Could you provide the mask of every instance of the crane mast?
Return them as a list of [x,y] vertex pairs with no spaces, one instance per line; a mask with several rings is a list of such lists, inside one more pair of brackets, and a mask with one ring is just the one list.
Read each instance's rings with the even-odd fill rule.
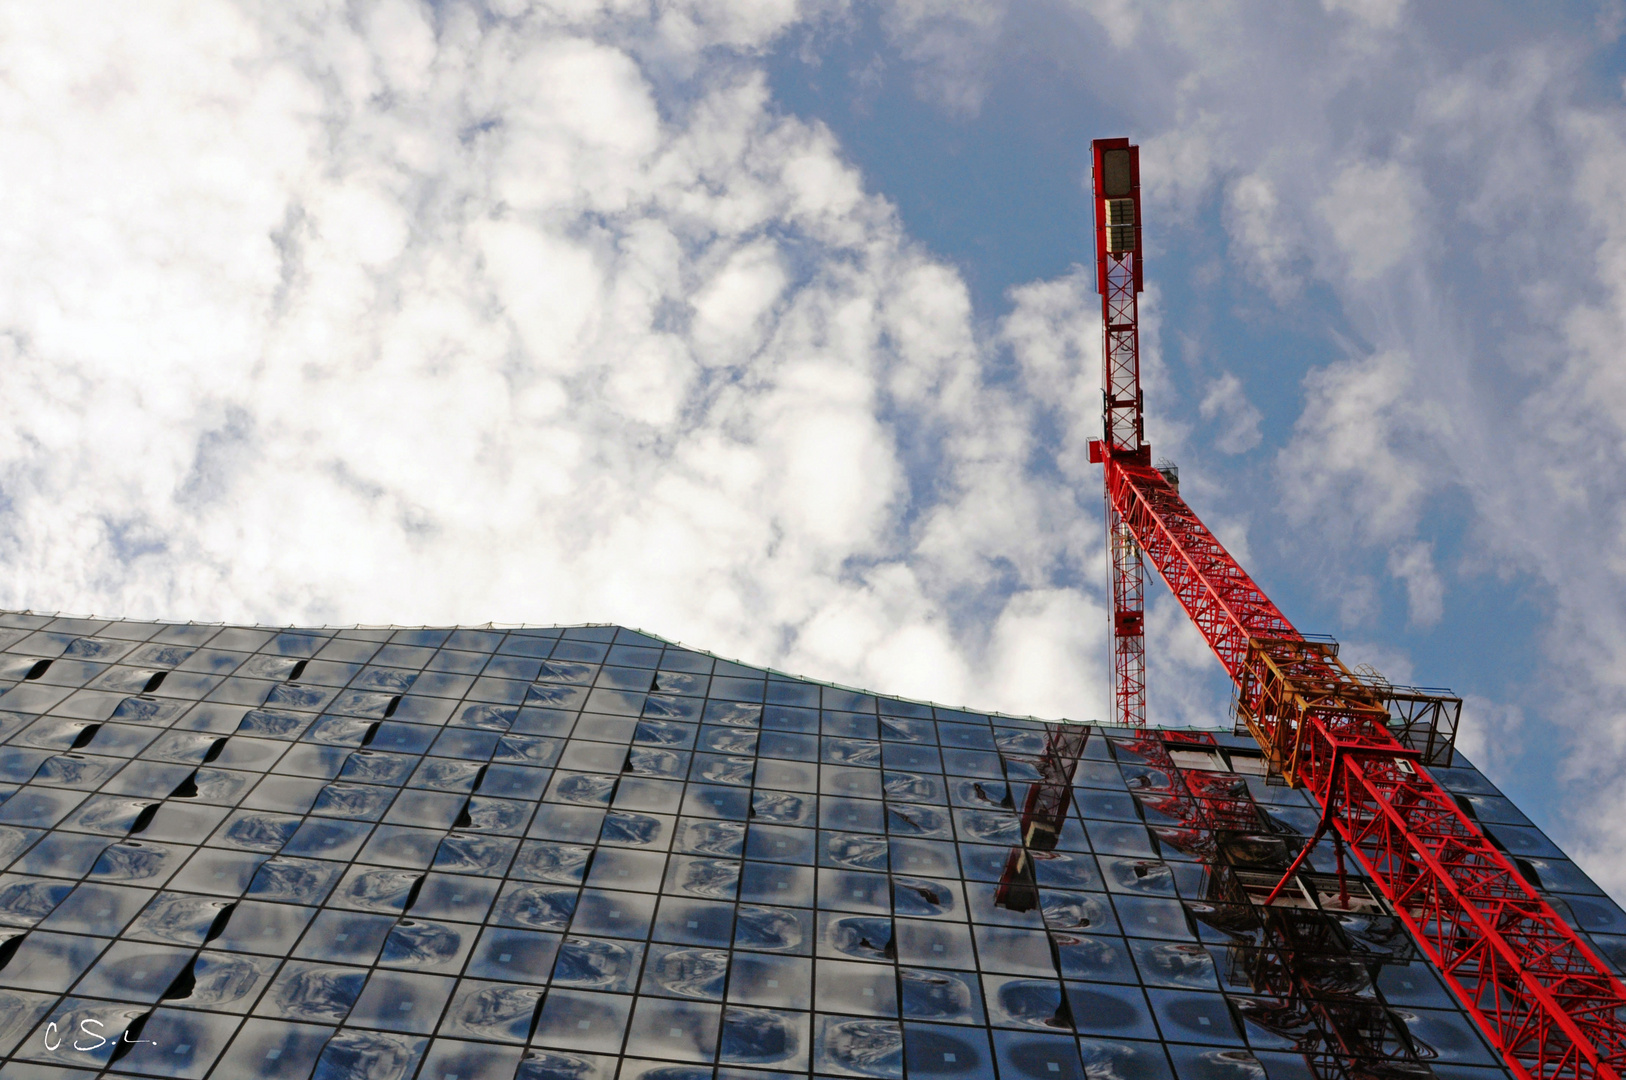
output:
[[[1138,149],[1126,139],[1098,140],[1092,146],[1098,290],[1102,297],[1104,334],[1103,443],[1113,454],[1149,465],[1149,451],[1144,438],[1142,398],[1139,373],[1138,295],[1142,287]],[[1107,535],[1113,593],[1112,626],[1114,681],[1114,722],[1136,728],[1145,724],[1144,573],[1141,549],[1131,529],[1108,499],[1106,510]]]
[[1208,643],[1235,684],[1237,717],[1261,746],[1272,774],[1308,792],[1322,812],[1319,825],[1281,881],[1285,883],[1322,835],[1330,833],[1380,892],[1517,1077],[1618,1080],[1626,1066],[1626,992],[1592,949],[1527,882],[1425,769],[1419,753],[1394,738],[1384,688],[1357,676],[1340,661],[1336,642],[1309,639],[1293,626],[1191,510],[1164,472],[1154,467],[1144,436],[1136,300],[1143,279],[1138,149],[1126,139],[1108,139],[1092,144],[1098,287],[1104,304],[1104,436],[1090,445],[1090,461],[1103,464],[1113,596],[1114,721],[1133,727],[1145,725],[1144,564],[1149,560]]

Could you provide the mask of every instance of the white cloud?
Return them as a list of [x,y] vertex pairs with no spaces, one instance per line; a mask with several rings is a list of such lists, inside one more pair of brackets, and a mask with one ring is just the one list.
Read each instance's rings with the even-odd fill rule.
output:
[[1356,161],[1343,169],[1333,180],[1328,192],[1316,205],[1347,262],[1349,275],[1357,282],[1368,281],[1400,264],[1407,255],[1422,255],[1417,249],[1422,242],[1421,211],[1422,192],[1419,184],[1400,163],[1391,161],[1380,164]]
[[1456,744],[1469,761],[1488,773],[1506,775],[1518,766],[1525,749],[1524,744],[1529,728],[1525,714],[1520,707],[1469,694],[1464,697]]
[[[1253,555],[1249,539],[1249,526],[1247,520],[1226,512],[1223,508],[1225,500],[1217,498],[1211,500],[1219,506],[1210,511],[1205,522],[1217,540],[1245,567],[1253,563]],[[1191,485],[1187,481],[1182,487],[1183,492],[1189,492]],[[1195,496],[1188,495],[1188,502]]]
[[1027,284],[1011,291],[1012,309],[1001,323],[1001,334],[1019,364],[1025,384],[1035,399],[1053,404],[1064,425],[1057,458],[1065,474],[1074,482],[1087,485],[1100,482],[1099,469],[1087,463],[1087,441],[1101,436],[1100,394],[1103,376],[1103,348],[1100,300],[1092,270],[1078,268],[1056,280]]
[[575,373],[588,359],[580,349],[591,318],[600,310],[604,273],[592,248],[553,231],[503,219],[474,222],[467,232],[501,306],[534,366],[559,375]]
[[[293,622],[621,621],[744,658],[872,687],[1011,710],[1099,714],[1104,616],[1092,591],[1069,585],[1095,553],[1078,547],[1091,511],[1035,469],[1034,415],[1069,407],[1034,395],[1049,384],[992,386],[963,281],[909,242],[889,205],[869,194],[827,130],[782,115],[749,57],[781,31],[794,5],[673,4],[643,26],[630,7],[612,27],[601,7],[538,6],[481,23],[470,8],[399,3],[370,8],[364,18],[198,3],[175,9],[10,9],[0,37],[0,69],[37,76],[0,85],[0,136],[19,153],[0,162],[15,222],[0,253],[0,388],[17,419],[0,433],[2,603],[141,616]],[[1073,284],[1023,336],[1030,353],[1080,350]],[[695,77],[683,102],[657,102],[650,64],[699,72],[698,54],[735,58]]]
[[1268,175],[1253,173],[1233,180],[1226,191],[1227,224],[1232,237],[1272,294],[1281,300],[1293,293],[1299,282],[1290,265],[1299,254],[1302,243],[1296,223],[1280,204],[1275,185]]
[[1149,722],[1162,726],[1224,727],[1231,724],[1230,709],[1234,692],[1227,677],[1194,623],[1148,566],[1146,621],[1147,657],[1147,713]]
[[1359,675],[1374,672],[1385,681],[1398,685],[1412,685],[1415,678],[1413,661],[1407,653],[1390,642],[1346,639],[1341,640],[1339,658]]
[[1350,537],[1381,541],[1409,535],[1416,526],[1418,510],[1431,482],[1424,463],[1409,451],[1419,439],[1431,438],[1435,429],[1413,392],[1411,358],[1394,351],[1339,362],[1311,372],[1305,379],[1306,403],[1290,443],[1279,453],[1277,465],[1289,512],[1300,521],[1331,514],[1330,524]]
[[748,359],[760,343],[771,309],[789,282],[776,247],[770,240],[758,239],[729,254],[726,261],[695,295],[692,304],[694,315],[693,334],[698,362],[708,367],[730,366]]
[[1399,546],[1391,552],[1388,561],[1389,572],[1405,584],[1410,622],[1418,626],[1433,626],[1442,618],[1445,587],[1434,564],[1432,543],[1415,542]]
[[[1098,697],[1100,684],[1090,674],[1103,668],[1108,650],[1105,607],[1071,591],[1049,589],[1017,593],[1005,607],[993,627],[991,679],[1008,693],[1027,687],[1045,687],[1039,699],[1047,708],[1046,714],[1060,714],[1076,720],[1099,719],[1103,710],[1092,699]],[[1064,673],[1059,683],[1055,681],[1057,672]]]
[[1129,0],[1075,0],[1076,5],[1099,23],[1106,32],[1111,43],[1118,48],[1124,48],[1132,44],[1140,30],[1142,22],[1140,8]]
[[988,88],[986,66],[1007,12],[1008,0],[890,0],[882,9],[882,23],[889,38],[915,66],[916,93],[954,115],[973,116],[979,111]]
[[1407,7],[1407,0],[1322,0],[1322,6],[1326,11],[1346,13],[1375,28],[1391,29],[1399,23]]
[[1220,419],[1223,427],[1215,439],[1215,445],[1223,452],[1229,454],[1243,453],[1257,446],[1263,438],[1259,428],[1263,415],[1249,401],[1238,377],[1232,371],[1211,382],[1199,406],[1199,414],[1206,420]]

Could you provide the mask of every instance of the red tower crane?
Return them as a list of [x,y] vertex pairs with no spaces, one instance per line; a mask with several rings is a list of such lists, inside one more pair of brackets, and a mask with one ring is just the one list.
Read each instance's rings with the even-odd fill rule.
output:
[[1113,593],[1114,721],[1134,727],[1145,725],[1143,562],[1149,558],[1235,683],[1237,718],[1258,741],[1273,774],[1312,795],[1323,816],[1299,858],[1329,829],[1346,846],[1517,1077],[1620,1080],[1626,1067],[1626,992],[1586,942],[1544,901],[1426,770],[1418,753],[1393,736],[1384,688],[1356,676],[1339,660],[1335,642],[1309,639],[1297,631],[1188,506],[1163,471],[1153,467],[1144,429],[1138,359],[1137,296],[1143,281],[1138,149],[1123,138],[1093,142],[1096,255],[1104,325],[1104,433],[1090,445],[1090,460],[1103,464]]

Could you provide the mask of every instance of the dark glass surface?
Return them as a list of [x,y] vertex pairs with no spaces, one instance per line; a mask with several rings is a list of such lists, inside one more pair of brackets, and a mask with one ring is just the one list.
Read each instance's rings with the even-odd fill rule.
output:
[[[1271,932],[1219,860],[1285,851],[1318,817],[1303,795],[1251,776],[1214,780],[1259,805],[1260,835],[1235,837],[1189,830],[1160,803],[1173,769],[1130,733],[1091,729],[1055,843],[1025,851],[1023,813],[1050,735],[1044,724],[883,698],[766,672],[615,627],[292,630],[89,621],[0,614],[0,1052],[0,1075],[310,1078],[553,1080],[770,1080],[792,1076],[1135,1080],[1316,1076],[1300,1049],[1305,1023],[1264,980]],[[1502,1075],[1483,1039],[1390,915],[1312,910],[1292,916],[1321,935],[1299,970],[1448,1078]],[[1626,964],[1626,916],[1478,773],[1466,765],[1439,773],[1608,957]],[[85,1022],[116,1041],[78,1051],[55,1036]]]

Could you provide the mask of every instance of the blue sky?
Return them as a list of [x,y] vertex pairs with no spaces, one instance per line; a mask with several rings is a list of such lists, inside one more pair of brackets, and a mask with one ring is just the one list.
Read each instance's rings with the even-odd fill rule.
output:
[[[1537,729],[1562,705],[1549,658],[1552,598],[1537,576],[1512,565],[1488,566],[1473,504],[1449,475],[1429,496],[1410,535],[1428,546],[1444,580],[1438,618],[1411,619],[1405,580],[1388,571],[1388,553],[1362,544],[1325,549],[1314,524],[1283,514],[1279,477],[1294,468],[1293,426],[1308,406],[1303,376],[1376,345],[1371,328],[1332,283],[1311,273],[1284,299],[1236,268],[1235,241],[1227,236],[1223,184],[1214,184],[1163,218],[1147,219],[1169,382],[1149,405],[1186,428],[1181,447],[1187,481],[1202,476],[1194,503],[1247,518],[1251,570],[1304,630],[1332,631],[1350,642],[1350,655],[1425,685],[1447,685],[1526,714]],[[954,263],[966,282],[979,320],[993,324],[1009,307],[1008,290],[1031,280],[1058,277],[1087,255],[1081,235],[1088,227],[1086,137],[1123,133],[1143,139],[1168,131],[1166,68],[1148,46],[1146,79],[1091,78],[1093,60],[1114,50],[1101,26],[1059,4],[1007,11],[970,67],[981,92],[974,110],[922,88],[921,65],[906,36],[887,32],[886,12],[865,8],[837,28],[815,27],[785,38],[769,64],[776,99],[786,108],[829,125],[871,184],[893,201],[909,233]],[[1618,114],[1623,66],[1618,41],[1597,36],[1604,8],[1471,5],[1454,18],[1441,8],[1402,10],[1395,23],[1422,31],[1421,55],[1435,79],[1465,68],[1493,72],[1543,49],[1582,63],[1567,75],[1567,105]],[[1440,206],[1435,241],[1418,253],[1427,278],[1450,297],[1440,315],[1463,322],[1524,323],[1502,305],[1515,282],[1465,256],[1465,247],[1496,243],[1496,236],[1477,235]],[[1537,817],[1563,831],[1563,757],[1574,750],[1525,731],[1517,755],[1480,754]],[[1415,139],[1409,97],[1372,85],[1340,88],[1341,100],[1320,117],[1331,127],[1365,127],[1354,140],[1376,147]],[[1259,417],[1257,444],[1241,454],[1218,451],[1225,420],[1202,412],[1203,385],[1219,372],[1234,374]],[[1265,149],[1281,138],[1270,115],[1233,116],[1229,130]],[[1473,184],[1440,161],[1423,182],[1449,196]],[[1190,690],[1209,709],[1228,687],[1217,674]],[[1467,349],[1495,354],[1505,347],[1490,334],[1468,332]],[[1362,612],[1345,611],[1344,586],[1361,575]],[[1580,230],[1567,230],[1563,242],[1578,256],[1589,246]],[[1426,93],[1429,79],[1410,76],[1408,91]],[[1473,296],[1488,287],[1504,296]]]
[[[128,5],[111,18],[62,4],[15,5],[0,15],[0,179],[15,227],[0,245],[0,387],[13,420],[0,437],[0,604],[107,615],[293,623],[620,622],[758,663],[925,699],[1084,720],[1104,712],[1106,642],[1099,478],[1082,453],[1099,424],[1099,305],[1084,274],[1088,140],[1126,134],[1141,144],[1149,253],[1143,341],[1153,448],[1179,462],[1186,496],[1302,630],[1331,633],[1394,680],[1449,686],[1466,695],[1473,757],[1618,895],[1626,766],[1626,117],[1620,4],[1201,3],[716,0],[380,0],[374,3]],[[1166,723],[1222,723],[1229,689],[1184,617],[1153,589],[1151,715]]]

